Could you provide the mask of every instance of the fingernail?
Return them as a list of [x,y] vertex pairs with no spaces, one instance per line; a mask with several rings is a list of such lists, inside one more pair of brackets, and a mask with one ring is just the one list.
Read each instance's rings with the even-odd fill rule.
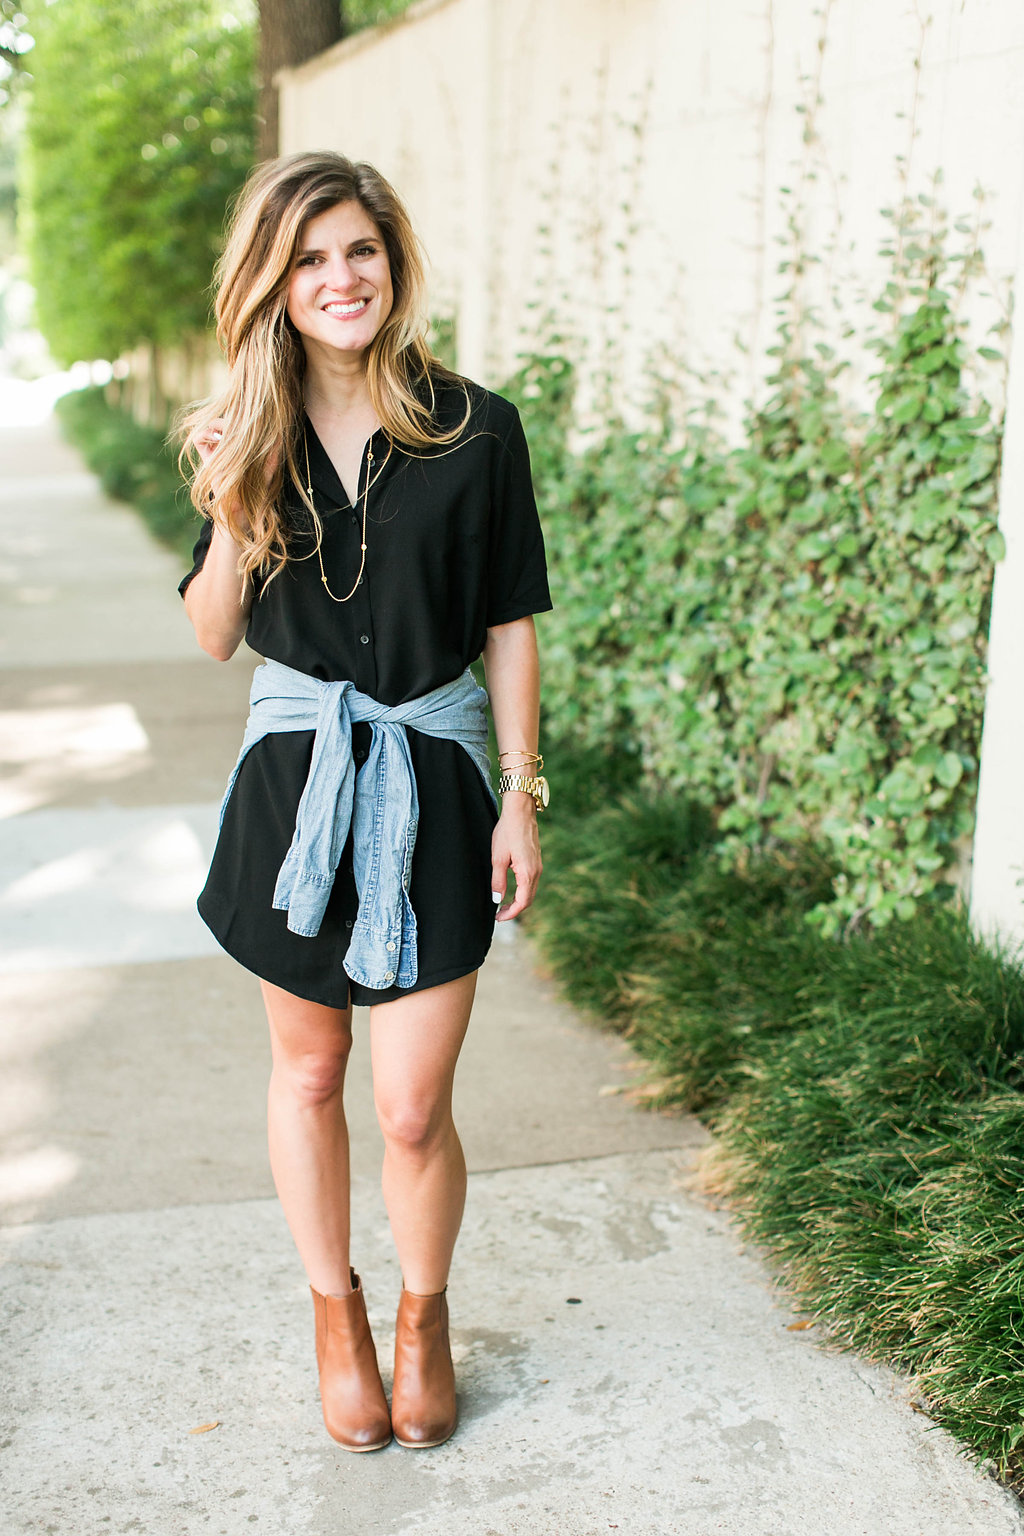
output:
[[495,904],[499,904],[502,900],[502,896],[500,892],[496,891],[492,891],[492,900]]

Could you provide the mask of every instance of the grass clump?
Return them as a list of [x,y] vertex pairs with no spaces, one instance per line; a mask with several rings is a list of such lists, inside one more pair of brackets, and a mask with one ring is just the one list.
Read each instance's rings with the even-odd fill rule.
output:
[[699,1111],[717,1135],[705,1172],[772,1256],[801,1307],[818,1315],[834,1339],[912,1375],[929,1411],[1020,1490],[1024,1487],[1024,972],[1013,958],[990,949],[973,935],[962,907],[933,900],[907,919],[835,938],[807,920],[835,873],[828,855],[815,846],[768,846],[727,868],[718,855],[709,817],[682,800],[608,791],[600,784],[601,759],[581,759],[562,750],[549,753],[549,768],[560,795],[545,835],[545,892],[529,923],[546,960],[574,1000],[633,1039],[663,1078],[662,1101]]
[[162,430],[137,423],[129,413],[109,403],[102,387],[93,387],[65,395],[57,403],[56,412],[66,437],[82,454],[91,470],[98,476],[107,494],[138,509],[154,536],[176,553],[188,568],[191,564],[191,552],[200,525],[177,465],[177,449],[168,443]]

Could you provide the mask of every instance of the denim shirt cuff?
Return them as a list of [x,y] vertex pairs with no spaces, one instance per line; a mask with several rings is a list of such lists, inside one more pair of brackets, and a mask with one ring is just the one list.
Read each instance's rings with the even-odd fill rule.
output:
[[287,894],[275,891],[273,905],[275,909],[288,911],[287,926],[288,930],[301,936],[314,937],[318,934],[330,896],[334,881],[333,875],[328,878],[307,875],[296,880]]
[[400,926],[377,929],[357,918],[344,964],[345,969],[351,980],[377,991],[395,985],[403,987],[414,985],[417,979],[417,948],[415,935],[407,930],[404,935]]

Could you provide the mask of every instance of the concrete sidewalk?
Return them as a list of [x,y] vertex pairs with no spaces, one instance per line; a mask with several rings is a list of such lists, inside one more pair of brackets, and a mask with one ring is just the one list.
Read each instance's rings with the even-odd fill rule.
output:
[[[1021,1531],[1020,1507],[910,1404],[909,1384],[852,1356],[825,1352],[811,1331],[788,1331],[795,1318],[725,1213],[707,1207],[689,1189],[694,1160],[708,1137],[696,1120],[639,1113],[619,1092],[641,1070],[621,1043],[585,1026],[537,976],[522,936],[500,929],[484,972],[457,1085],[457,1114],[471,1170],[468,1210],[449,1289],[463,1418],[455,1439],[435,1451],[351,1457],[331,1443],[319,1418],[309,1292],[269,1180],[263,1127],[268,1054],[257,983],[218,951],[192,908],[211,844],[219,795],[237,749],[253,658],[219,666],[198,653],[174,589],[180,572],[128,510],[109,504],[51,426],[0,433],[0,759],[0,1009],[4,1332],[0,1482],[5,1536],[272,1532],[274,1536],[597,1536],[612,1530],[628,1536],[957,1536]],[[353,1132],[355,1261],[363,1276],[386,1379],[399,1279],[377,1181],[380,1154],[361,1014],[348,1097]]]

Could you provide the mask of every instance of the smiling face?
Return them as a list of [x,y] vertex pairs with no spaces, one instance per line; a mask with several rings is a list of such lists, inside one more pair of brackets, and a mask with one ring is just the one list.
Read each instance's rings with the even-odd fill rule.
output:
[[346,201],[309,220],[299,238],[288,289],[286,313],[301,336],[307,353],[324,349],[329,354],[363,355],[392,310],[394,296],[388,255],[378,227],[359,202]]

